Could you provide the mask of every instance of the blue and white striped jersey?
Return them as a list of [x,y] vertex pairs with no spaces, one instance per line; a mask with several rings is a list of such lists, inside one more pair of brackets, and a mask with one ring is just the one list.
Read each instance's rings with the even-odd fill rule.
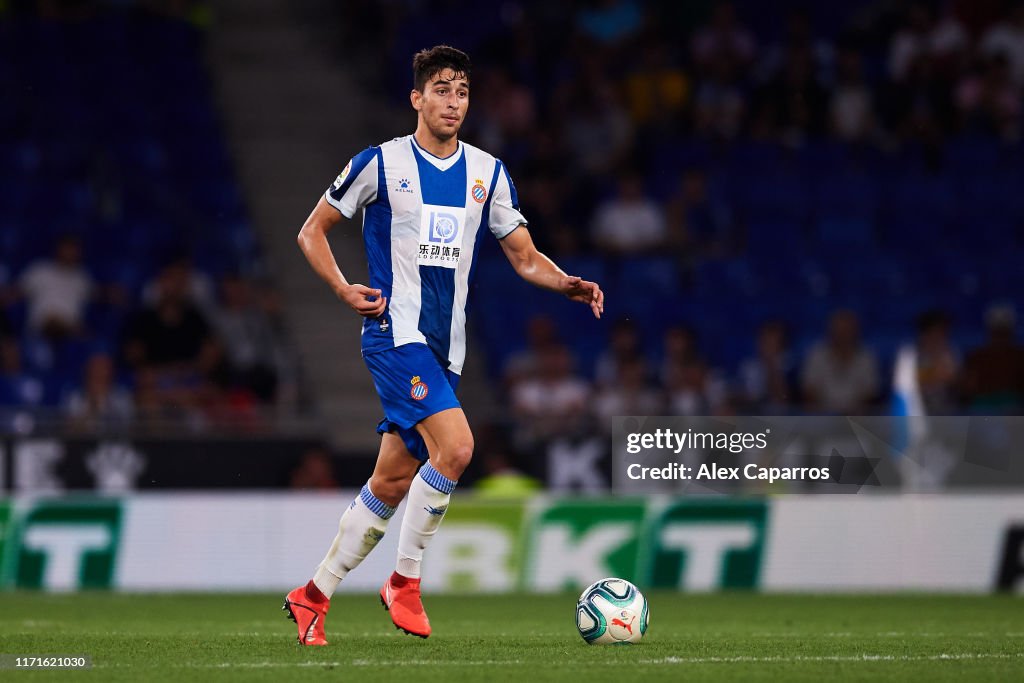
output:
[[362,151],[353,158],[325,194],[327,201],[349,219],[364,207],[363,233],[371,285],[389,299],[387,310],[380,318],[364,320],[362,334],[363,355],[415,342],[426,343],[453,373],[461,373],[466,352],[465,311],[468,290],[484,226],[500,240],[526,221],[519,210],[516,190],[502,162],[477,148],[460,141],[456,152],[443,159],[426,152],[411,134]]

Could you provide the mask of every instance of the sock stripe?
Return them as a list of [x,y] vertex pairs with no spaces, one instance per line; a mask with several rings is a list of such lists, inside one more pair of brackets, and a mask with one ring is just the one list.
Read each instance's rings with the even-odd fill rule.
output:
[[433,468],[429,460],[419,469],[419,475],[428,485],[442,493],[450,495],[456,486],[457,482],[449,479]]
[[394,507],[389,506],[375,497],[369,488],[368,483],[362,487],[359,497],[361,501],[372,513],[385,520],[389,519],[394,515],[395,511]]

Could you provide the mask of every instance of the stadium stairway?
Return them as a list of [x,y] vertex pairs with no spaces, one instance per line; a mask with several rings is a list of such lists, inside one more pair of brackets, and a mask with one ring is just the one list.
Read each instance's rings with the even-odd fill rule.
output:
[[[346,59],[339,38],[337,10],[329,1],[290,3],[286,0],[220,0],[210,33],[207,57],[233,157],[266,258],[285,303],[285,315],[315,407],[333,446],[344,453],[375,452],[379,441],[372,428],[381,417],[371,378],[360,358],[359,323],[311,271],[295,242],[296,234],[321,193],[343,168],[349,157],[366,146],[405,133],[415,124],[411,115],[395,116],[392,107],[376,103],[360,89],[352,74],[367,60]],[[345,222],[331,234],[332,247],[350,281],[367,282],[359,221]],[[484,407],[476,411],[481,418],[490,404],[483,380],[482,360],[478,355],[460,389],[463,400]]]

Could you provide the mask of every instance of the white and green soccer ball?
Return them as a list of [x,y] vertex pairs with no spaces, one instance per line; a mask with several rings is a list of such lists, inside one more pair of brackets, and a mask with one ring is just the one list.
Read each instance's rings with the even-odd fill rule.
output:
[[639,642],[646,632],[649,624],[649,608],[646,599],[636,586],[628,581],[618,578],[605,578],[594,583],[584,590],[578,601],[576,611],[576,622],[580,634],[588,644],[623,644]]

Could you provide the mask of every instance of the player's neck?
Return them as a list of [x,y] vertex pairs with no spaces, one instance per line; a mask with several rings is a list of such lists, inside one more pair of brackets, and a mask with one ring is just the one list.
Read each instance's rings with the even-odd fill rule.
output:
[[458,148],[458,140],[457,136],[453,136],[445,140],[439,139],[423,126],[419,126],[414,133],[414,138],[419,146],[431,154],[439,158],[445,158],[456,152]]

